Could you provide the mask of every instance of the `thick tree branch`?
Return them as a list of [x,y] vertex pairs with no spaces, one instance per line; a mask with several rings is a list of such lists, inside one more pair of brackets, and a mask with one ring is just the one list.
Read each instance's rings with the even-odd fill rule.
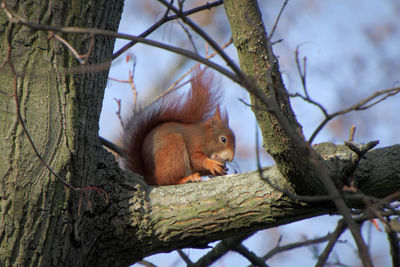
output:
[[[294,200],[269,186],[267,182],[260,179],[257,171],[232,176],[218,177],[196,184],[187,184],[179,186],[170,186],[154,188],[149,188],[147,192],[149,198],[147,206],[150,212],[138,226],[136,218],[132,217],[133,225],[119,225],[117,232],[122,233],[121,240],[139,239],[142,244],[140,254],[144,256],[157,252],[168,251],[179,248],[188,247],[205,247],[211,242],[230,236],[234,236],[239,232],[243,234],[252,232],[323,214],[330,214],[336,211],[326,202],[308,204]],[[355,173],[360,190],[365,194],[377,197],[383,197],[397,191],[400,187],[400,182],[397,177],[400,172],[400,145],[373,150],[365,155],[365,159],[361,161],[358,169]],[[326,163],[334,172],[340,172],[337,166],[345,165],[351,158],[351,151],[342,146],[342,150],[332,150],[332,145],[328,144],[327,149],[335,152],[325,157]],[[290,186],[275,167],[264,170],[264,175],[281,187],[290,190]],[[127,230],[119,227],[126,227],[130,229],[136,229],[131,236]],[[353,205],[360,206],[356,202],[352,201]],[[132,209],[137,203],[132,202]]]

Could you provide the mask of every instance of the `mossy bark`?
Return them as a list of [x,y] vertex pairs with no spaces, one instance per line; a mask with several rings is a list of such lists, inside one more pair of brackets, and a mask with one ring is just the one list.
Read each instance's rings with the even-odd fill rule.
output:
[[[256,0],[245,1],[237,0],[226,0],[224,4],[226,12],[231,28],[233,40],[238,53],[241,69],[244,73],[261,91],[273,105],[268,107],[255,94],[250,94],[252,109],[255,115],[263,136],[263,145],[266,150],[274,159],[279,169],[285,178],[292,182],[298,194],[315,194],[323,187],[318,179],[314,179],[313,170],[310,163],[310,149],[304,139],[301,126],[297,121],[291,108],[289,98],[279,70],[279,66],[278,61],[273,52],[272,45],[264,26],[259,8]],[[271,109],[282,114],[287,122],[286,129],[282,128],[282,123],[278,121],[273,112],[269,112]],[[297,140],[297,144],[291,140],[289,132],[293,135],[298,136]]]
[[[1,62],[5,60],[9,48],[7,35],[11,40],[11,60],[17,74],[17,93],[23,120],[36,147],[43,159],[57,173],[74,186],[81,187],[96,184],[97,162],[96,158],[98,125],[104,89],[107,79],[107,71],[96,73],[83,73],[76,75],[66,75],[64,70],[79,65],[72,53],[45,31],[35,31],[27,27],[10,23],[3,9],[0,10]],[[82,245],[96,237],[96,232],[85,240],[80,234],[85,233],[83,222],[88,223],[84,215],[87,210],[89,199],[96,199],[100,203],[97,195],[87,191],[78,193],[67,189],[48,171],[35,154],[17,118],[14,97],[14,76],[7,61],[0,70],[1,89],[0,98],[0,130],[0,175],[2,179],[0,185],[1,208],[0,213],[0,253],[2,266],[55,266],[68,265],[81,266],[87,254],[81,252],[78,244]],[[122,1],[6,1],[7,9],[28,21],[36,23],[65,26],[94,27],[113,30],[117,30],[122,10]],[[114,43],[113,39],[96,36],[95,46],[89,60],[90,63],[99,63],[111,57]],[[65,35],[58,33],[69,42],[80,54],[88,53],[90,38],[82,35]]]
[[[222,177],[215,178],[196,184],[150,188],[148,192],[148,197],[151,211],[142,222],[141,228],[146,231],[137,236],[144,241],[141,247],[144,255],[185,247],[204,247],[210,242],[240,234],[251,233],[258,230],[277,226],[324,214],[336,214],[336,209],[325,195],[321,197],[315,196],[312,202],[299,201],[276,189],[276,187],[294,193],[293,185],[283,178],[277,167],[273,166],[263,170],[264,181],[257,171]],[[398,191],[400,187],[400,145],[374,150],[366,154],[359,167],[354,174],[355,180],[360,191],[367,195],[381,198]],[[348,148],[328,143],[318,145],[318,151],[326,158],[325,163],[330,170],[335,173],[340,173],[346,168],[354,155]],[[348,204],[350,208],[364,208],[361,198],[349,198]]]

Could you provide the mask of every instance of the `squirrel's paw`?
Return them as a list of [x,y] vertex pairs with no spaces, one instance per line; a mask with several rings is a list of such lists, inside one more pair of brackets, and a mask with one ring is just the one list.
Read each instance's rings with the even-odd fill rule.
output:
[[190,175],[183,178],[179,180],[178,184],[180,184],[192,182],[201,182],[202,180],[202,178],[201,178],[199,173],[194,173]]
[[226,173],[225,164],[226,163],[215,160],[214,160],[207,158],[206,162],[205,160],[204,168],[210,172],[211,174],[215,176],[220,175],[225,175]]

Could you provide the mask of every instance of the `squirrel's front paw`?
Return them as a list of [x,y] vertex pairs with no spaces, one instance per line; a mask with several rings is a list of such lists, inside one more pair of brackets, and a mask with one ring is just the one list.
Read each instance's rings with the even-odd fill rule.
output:
[[178,184],[180,184],[192,182],[201,182],[202,180],[202,179],[199,173],[194,173],[190,175],[183,178],[178,181]]
[[212,175],[216,176],[217,175],[222,175],[226,174],[225,165],[225,164],[226,163],[215,160],[214,160],[207,158],[206,162],[205,163],[205,169],[209,171]]

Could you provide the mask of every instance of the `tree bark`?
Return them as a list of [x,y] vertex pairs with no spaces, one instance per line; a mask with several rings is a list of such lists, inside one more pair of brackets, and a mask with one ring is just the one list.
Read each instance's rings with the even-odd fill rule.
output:
[[[162,244],[152,243],[155,247],[160,246],[165,249],[169,250],[187,246],[203,246],[213,241],[240,233],[252,232],[323,214],[330,214],[336,212],[330,201],[319,201],[317,196],[313,202],[308,203],[292,199],[280,191],[270,186],[270,182],[277,187],[293,192],[293,186],[285,180],[277,168],[274,166],[263,170],[263,177],[268,178],[269,182],[261,179],[258,171],[210,179],[198,184],[152,188],[149,192],[150,213],[146,224],[151,228],[158,229],[153,233],[158,241],[173,241]],[[370,151],[361,163],[354,175],[360,191],[367,195],[381,198],[399,190],[400,186],[400,145]],[[336,146],[330,143],[320,145],[318,151],[325,152],[326,164],[336,173],[341,172],[355,154],[343,146]],[[361,201],[351,201],[351,207],[359,207]],[[154,247],[149,250],[154,251]],[[159,251],[160,247],[155,250]]]
[[[1,41],[1,61],[5,60],[8,49],[7,38],[11,39],[11,60],[17,74],[17,91],[23,120],[41,156],[56,172],[74,186],[81,187],[98,184],[97,146],[98,124],[108,70],[97,73],[83,73],[76,75],[66,75],[64,69],[79,65],[77,59],[60,42],[55,40],[48,32],[32,30],[24,26],[12,25],[1,8],[0,13]],[[1,183],[0,242],[1,265],[10,266],[79,266],[86,262],[90,243],[97,239],[98,231],[85,237],[85,227],[92,225],[85,215],[89,200],[105,205],[92,191],[73,192],[64,188],[63,184],[56,180],[41,163],[35,154],[17,118],[13,95],[14,85],[14,76],[8,63],[1,68],[0,77],[2,86],[0,96],[1,109],[0,168]],[[123,1],[54,1],[7,1],[6,5],[9,11],[29,21],[43,24],[86,27],[95,27],[113,30],[117,30],[122,11]],[[114,39],[96,36],[94,49],[90,56],[89,64],[99,63],[112,57]],[[87,53],[91,40],[85,35],[61,35],[81,54]]]

